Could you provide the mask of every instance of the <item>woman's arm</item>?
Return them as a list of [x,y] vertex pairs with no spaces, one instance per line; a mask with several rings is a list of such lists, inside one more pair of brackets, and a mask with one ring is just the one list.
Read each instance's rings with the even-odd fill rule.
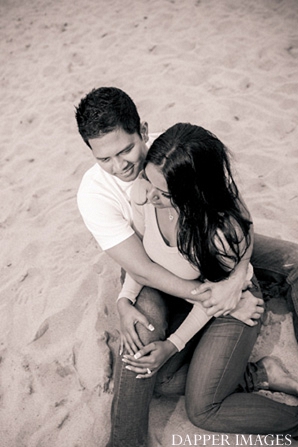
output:
[[168,337],[168,340],[172,342],[176,347],[178,351],[181,351],[185,346],[188,341],[199,331],[200,331],[211,318],[211,317],[207,315],[206,310],[201,303],[196,303],[190,312],[182,323],[175,332]]

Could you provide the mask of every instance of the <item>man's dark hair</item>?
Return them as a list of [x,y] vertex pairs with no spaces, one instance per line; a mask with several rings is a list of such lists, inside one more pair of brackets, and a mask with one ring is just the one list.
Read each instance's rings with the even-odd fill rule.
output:
[[102,136],[118,128],[122,129],[129,134],[138,133],[141,137],[140,130],[140,118],[135,105],[131,98],[123,91],[114,87],[100,87],[102,88],[94,89],[83,98],[76,109],[76,118],[79,132],[86,144],[91,148],[89,140]]

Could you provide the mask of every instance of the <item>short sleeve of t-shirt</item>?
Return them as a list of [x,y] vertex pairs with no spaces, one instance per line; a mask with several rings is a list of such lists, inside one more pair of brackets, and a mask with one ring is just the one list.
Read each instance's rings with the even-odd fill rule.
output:
[[[122,242],[134,234],[132,227],[132,215],[131,206],[129,200],[129,194],[119,186],[119,181],[103,173],[99,166],[95,165],[86,173],[82,180],[77,197],[78,206],[83,219],[86,226],[93,235],[102,249],[106,250],[115,246]],[[127,188],[130,185],[123,185]]]

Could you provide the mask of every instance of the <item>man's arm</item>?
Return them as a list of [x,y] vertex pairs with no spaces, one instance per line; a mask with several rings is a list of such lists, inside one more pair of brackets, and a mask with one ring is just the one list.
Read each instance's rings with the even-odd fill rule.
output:
[[230,275],[228,279],[217,282],[211,282],[207,281],[200,286],[196,291],[197,292],[196,299],[202,302],[202,305],[209,310],[207,310],[207,315],[218,317],[223,314],[226,315],[236,308],[242,295],[242,292],[246,279],[253,243],[252,242],[246,254]]
[[117,245],[107,250],[106,253],[110,256],[124,269],[131,275],[134,280],[143,285],[157,289],[174,296],[186,299],[196,300],[193,290],[198,288],[202,283],[199,281],[184,280],[171,273],[159,265],[151,261],[149,257],[148,257],[140,240],[136,234],[134,234],[124,241]]
[[[210,316],[218,317],[223,314],[226,315],[236,308],[242,295],[243,288],[245,287],[250,259],[252,254],[254,237],[254,227],[251,223],[249,232],[250,236],[250,244],[247,248],[243,257],[236,267],[233,270],[228,279],[215,283],[206,281],[197,291],[197,299],[201,301],[204,307],[208,308],[207,313]],[[243,213],[250,221],[251,219],[250,214],[241,196],[239,194],[239,203]]]

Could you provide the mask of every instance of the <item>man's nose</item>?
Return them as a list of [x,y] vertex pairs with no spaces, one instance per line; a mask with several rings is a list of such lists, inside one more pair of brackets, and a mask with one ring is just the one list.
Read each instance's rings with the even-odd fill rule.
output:
[[119,157],[115,157],[114,159],[113,157],[113,173],[115,174],[120,173],[123,169],[124,164],[123,160]]

